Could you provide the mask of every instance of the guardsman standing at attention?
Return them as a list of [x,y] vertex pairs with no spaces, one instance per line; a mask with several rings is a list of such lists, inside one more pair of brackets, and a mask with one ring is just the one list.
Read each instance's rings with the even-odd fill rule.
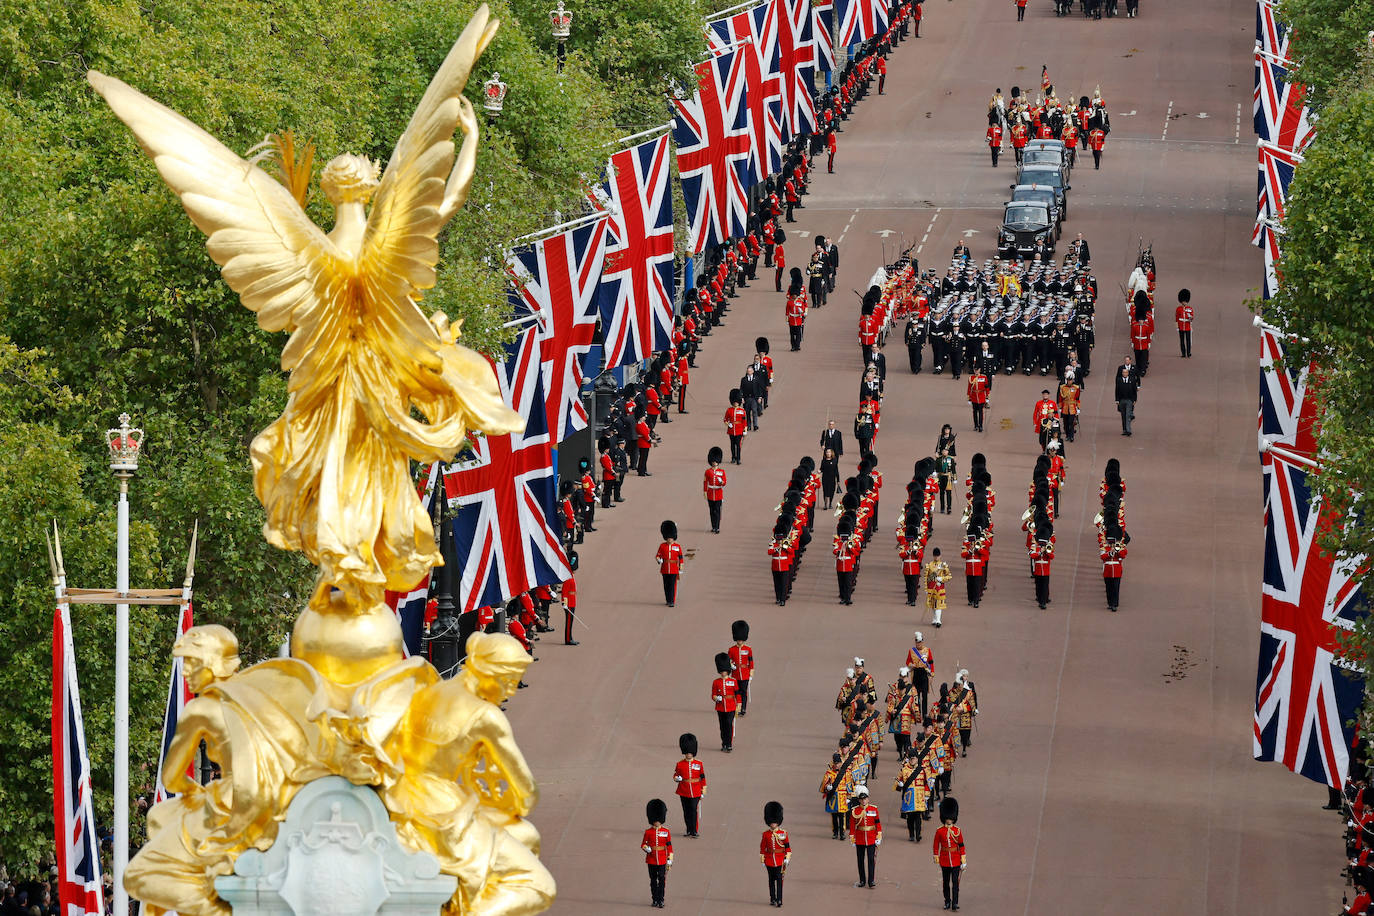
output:
[[684,832],[687,837],[699,837],[699,813],[700,803],[706,792],[707,782],[702,762],[696,757],[698,750],[698,740],[693,733],[685,733],[680,736],[679,745],[683,758],[676,763],[673,778],[677,784],[676,793],[679,797],[684,817]]
[[641,848],[646,855],[651,893],[652,907],[663,909],[667,870],[671,867],[673,859],[671,835],[665,824],[667,813],[666,803],[660,799],[654,798],[646,806],[646,815],[649,825],[643,836]]
[[938,628],[942,627],[941,616],[946,606],[946,583],[951,580],[952,574],[948,565],[941,557],[941,549],[937,547],[932,550],[932,560],[927,563],[924,570],[924,576],[927,595],[927,608],[933,612],[933,625]]
[[790,284],[786,294],[785,316],[789,331],[790,349],[795,352],[800,350],[803,336],[808,300],[803,288],[801,273],[799,268],[793,268],[790,277]]
[[991,380],[980,364],[981,360],[976,360],[967,384],[967,398],[972,408],[972,414],[975,432],[984,432],[984,413],[990,397]]
[[1178,292],[1178,305],[1176,309],[1176,319],[1179,335],[1181,358],[1191,358],[1191,344],[1192,324],[1194,316],[1193,308],[1190,303],[1191,299],[1190,289],[1183,288]]
[[828,173],[834,173],[834,159],[837,149],[837,140],[835,130],[831,128],[826,135],[827,163]]
[[661,523],[660,529],[663,540],[655,556],[663,579],[665,602],[668,607],[674,607],[678,582],[682,569],[684,558],[682,546],[677,542],[678,531],[673,520],[666,520]]
[[571,575],[560,585],[560,599],[564,609],[565,621],[565,646],[576,646],[580,643],[573,639],[573,623],[576,616],[576,586],[575,577]]
[[719,466],[723,460],[723,451],[717,446],[712,446],[708,451],[708,468],[705,472],[703,487],[705,498],[707,503],[712,533],[719,533],[724,490],[727,483],[726,472]]
[[783,815],[783,807],[777,801],[770,801],[764,807],[764,818],[766,828],[761,836],[760,854],[761,862],[766,866],[771,906],[782,907],[783,883],[786,868],[790,860],[791,852],[790,841],[786,831],[782,829]]
[[741,447],[742,439],[747,432],[748,420],[748,414],[742,405],[743,401],[743,395],[740,389],[736,388],[730,391],[730,406],[724,414],[724,420],[725,430],[729,438],[731,453],[731,463],[741,465]]
[[737,697],[738,683],[732,672],[732,664],[729,654],[721,652],[715,656],[715,663],[718,676],[712,683],[712,697],[717,715],[723,752],[728,753],[732,751],[734,728],[738,702]]
[[856,852],[859,879],[854,886],[872,888],[876,886],[875,866],[876,862],[876,847],[881,844],[882,836],[879,809],[869,802],[869,792],[865,785],[854,786],[849,812],[849,830]]
[[1003,139],[1003,130],[1000,124],[995,123],[988,127],[986,134],[986,139],[991,152],[992,167],[997,167],[1000,150]]
[[941,800],[939,814],[942,825],[935,833],[933,848],[935,863],[941,867],[945,909],[957,911],[959,907],[959,887],[962,870],[968,865],[965,845],[961,830],[957,827],[958,813],[957,799],[946,797]]
[[732,638],[734,643],[727,651],[732,663],[737,681],[738,705],[738,717],[746,716],[749,698],[749,688],[755,668],[754,650],[747,644],[750,632],[748,621],[737,620],[732,623]]

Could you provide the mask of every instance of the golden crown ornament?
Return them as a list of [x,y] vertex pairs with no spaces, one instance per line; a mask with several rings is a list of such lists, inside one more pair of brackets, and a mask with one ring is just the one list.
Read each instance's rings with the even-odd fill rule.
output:
[[502,112],[508,88],[507,84],[501,81],[499,73],[494,72],[490,78],[483,83],[484,108],[489,114],[498,115]]

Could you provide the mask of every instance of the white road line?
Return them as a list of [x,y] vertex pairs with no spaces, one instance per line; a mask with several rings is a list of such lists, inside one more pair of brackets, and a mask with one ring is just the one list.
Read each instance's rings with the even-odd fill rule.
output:
[[843,231],[838,238],[835,244],[841,244],[844,242],[845,234]]
[[918,246],[916,252],[918,255],[922,252],[923,248],[923,244],[922,246]]
[[1167,140],[1167,133],[1172,114],[1173,100],[1170,100],[1168,104],[1168,109],[1166,113],[1166,118],[1162,135],[1160,140]]
[[1239,144],[1240,140],[1240,136],[1242,112],[1242,103],[1237,103],[1235,131],[1235,138],[1234,143]]
[[929,233],[928,231],[922,238],[921,243],[924,244],[924,242],[928,239]]

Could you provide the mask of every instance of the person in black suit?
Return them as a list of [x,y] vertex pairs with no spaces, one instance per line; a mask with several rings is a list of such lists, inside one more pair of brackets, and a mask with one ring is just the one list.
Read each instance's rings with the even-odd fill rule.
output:
[[825,449],[831,449],[837,459],[843,455],[843,439],[842,432],[836,428],[834,420],[830,420],[821,435],[819,443],[823,454]]
[[743,396],[749,430],[757,432],[760,401],[763,394],[763,384],[762,379],[756,372],[752,364],[746,368],[746,373],[739,383],[739,390]]
[[1132,436],[1131,426],[1134,416],[1134,410],[1138,392],[1138,382],[1133,379],[1130,367],[1124,365],[1120,368],[1115,384],[1115,397],[1122,420],[1122,436]]

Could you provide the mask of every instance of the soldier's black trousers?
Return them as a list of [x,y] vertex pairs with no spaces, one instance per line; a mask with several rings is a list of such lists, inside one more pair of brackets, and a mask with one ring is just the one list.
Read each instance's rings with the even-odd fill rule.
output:
[[674,605],[675,601],[678,579],[678,574],[672,574],[664,573],[662,575],[665,599],[665,603]]
[[746,678],[738,678],[737,683],[738,711],[742,714],[747,712],[749,690],[750,680]]
[[852,600],[853,578],[853,572],[837,571],[840,600],[847,603]]
[[903,816],[907,824],[909,837],[918,841],[921,839],[921,823],[922,825],[921,813],[912,811],[904,814]]
[[831,813],[832,827],[832,837],[839,837],[843,835],[845,830],[845,822],[844,824],[845,815],[838,813]]
[[740,463],[741,459],[741,451],[742,435],[729,435],[731,460],[735,463]]
[[916,601],[920,577],[918,574],[904,574],[906,593],[906,599],[908,604],[912,604]]
[[713,531],[718,530],[721,522],[722,506],[723,500],[707,500],[711,527]]
[[898,753],[899,760],[905,757],[906,753],[910,746],[910,735],[899,732],[893,732],[895,746]]
[[939,507],[941,511],[947,513],[952,511],[952,489],[947,487],[939,489]]
[[910,344],[907,346],[909,361],[909,366],[912,373],[919,373],[922,369],[924,344]]
[[1095,169],[1100,169],[1100,163],[1102,154],[1102,150],[1092,150],[1093,154],[1094,164]]
[[961,873],[961,866],[941,866],[944,898],[945,902],[951,906],[957,905],[959,897],[959,888]]
[[1139,375],[1143,379],[1146,375],[1148,371],[1149,357],[1149,349],[1137,349],[1133,351],[1135,356],[1135,360]]
[[1034,577],[1036,600],[1042,607],[1049,602],[1050,598],[1049,591],[1049,576],[1045,575],[1035,575]]
[[786,601],[787,595],[787,582],[788,572],[775,570],[772,572],[775,595],[775,600],[780,604]]
[[875,882],[876,845],[855,845],[858,870],[859,882],[865,883]]
[[792,326],[790,324],[788,329],[789,335],[789,341],[791,349],[795,351],[800,349],[802,341],[804,326],[800,325]]
[[982,588],[982,577],[977,575],[966,575],[967,597],[968,604],[971,605],[981,600]]
[[602,484],[601,505],[603,509],[610,507],[616,485],[614,479],[610,480],[603,480]]
[[734,711],[717,711],[720,736],[723,749],[732,747],[734,730],[734,724],[736,715]]
[[648,868],[652,902],[656,904],[664,902],[667,866],[648,864]]
[[647,473],[647,458],[649,451],[649,447],[642,446],[638,449],[637,474],[644,477]]
[[1179,330],[1180,349],[1181,357],[1187,358],[1191,356],[1191,330]]
[[1108,577],[1104,576],[1104,581],[1108,606],[1114,609],[1119,606],[1119,602],[1121,586],[1121,577]]
[[774,902],[781,903],[783,894],[783,866],[766,866],[770,899],[770,902]]
[[1069,441],[1073,441],[1076,435],[1077,427],[1077,414],[1066,414],[1062,416],[1063,422],[1063,427],[1065,435]]
[[971,405],[974,426],[976,431],[982,431],[986,404],[975,403]]
[[564,607],[565,617],[565,643],[569,643],[573,642],[573,623],[575,616],[575,608],[569,608],[565,603]]
[[685,832],[689,834],[697,834],[699,830],[699,808],[701,799],[684,796],[679,796],[683,814]]

